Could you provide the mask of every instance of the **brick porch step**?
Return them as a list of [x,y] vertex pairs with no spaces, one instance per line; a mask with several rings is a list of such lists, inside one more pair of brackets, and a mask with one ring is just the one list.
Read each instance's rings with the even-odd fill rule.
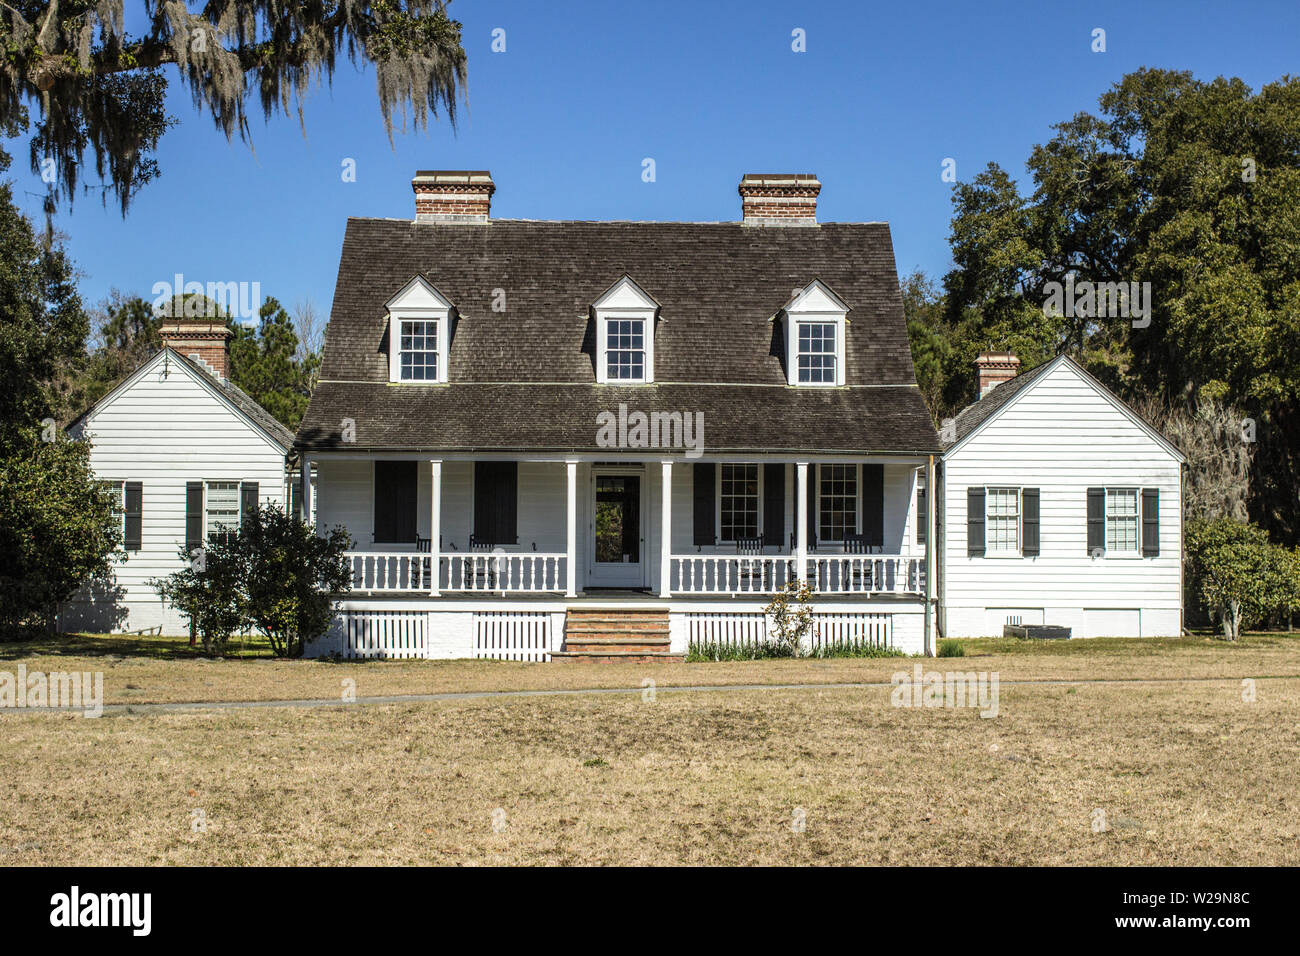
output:
[[573,608],[566,612],[564,649],[552,653],[552,660],[596,662],[624,662],[645,663],[683,660],[683,655],[671,653],[667,611],[600,608]]

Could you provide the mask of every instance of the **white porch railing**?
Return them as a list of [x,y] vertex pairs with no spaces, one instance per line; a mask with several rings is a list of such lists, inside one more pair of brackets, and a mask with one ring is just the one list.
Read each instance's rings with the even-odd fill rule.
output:
[[561,553],[522,552],[477,553],[442,553],[440,557],[444,573],[442,589],[455,591],[516,592],[563,592],[566,586],[565,575],[566,555]]
[[[542,592],[563,592],[566,587],[566,555],[562,553],[516,552],[484,553],[446,552],[438,555],[438,586],[440,590],[519,593]],[[353,589],[360,591],[429,593],[433,590],[431,554],[409,552],[350,552],[346,555],[353,573]]]
[[[670,556],[670,592],[677,594],[775,593],[795,577],[796,558],[788,555],[716,555],[698,554]],[[924,557],[908,555],[845,555],[809,555],[807,561],[807,578],[813,592],[833,594],[918,594],[924,591]]]

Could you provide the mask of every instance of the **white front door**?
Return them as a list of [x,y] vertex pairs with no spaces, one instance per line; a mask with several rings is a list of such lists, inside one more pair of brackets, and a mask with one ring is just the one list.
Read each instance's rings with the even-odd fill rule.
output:
[[591,478],[589,512],[590,517],[587,586],[644,588],[646,562],[644,558],[645,545],[643,509],[644,474],[626,469],[602,469],[593,467]]

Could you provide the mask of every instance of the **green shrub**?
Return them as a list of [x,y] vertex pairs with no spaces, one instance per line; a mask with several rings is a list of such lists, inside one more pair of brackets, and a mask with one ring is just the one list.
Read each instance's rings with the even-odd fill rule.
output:
[[46,442],[35,429],[15,429],[8,442],[0,447],[0,640],[30,636],[51,621],[56,604],[73,596],[81,584],[111,585],[113,561],[121,556],[121,518],[114,508],[114,498],[107,486],[95,479],[89,462],[90,444],[57,436]]
[[1224,517],[1211,520],[1198,519],[1188,522],[1186,530],[1186,548],[1188,575],[1193,590],[1212,617],[1220,623],[1224,637],[1232,641],[1237,640],[1243,627],[1251,627],[1263,621],[1271,614],[1290,614],[1294,606],[1296,585],[1292,576],[1300,573],[1290,551],[1270,542],[1264,528]]
[[157,592],[185,615],[202,638],[206,653],[219,653],[234,633],[252,626],[267,637],[277,657],[300,657],[307,643],[325,632],[334,616],[338,595],[350,589],[352,575],[344,554],[351,546],[351,536],[337,527],[322,537],[295,515],[289,515],[272,505],[247,516],[242,527],[209,541],[193,557],[180,550],[186,565],[182,570],[150,582]]
[[964,644],[960,641],[955,639],[944,639],[939,642],[936,657],[962,657],[966,656],[966,652]]
[[727,642],[709,641],[691,641],[687,648],[686,662],[750,661],[764,659],[789,658],[796,656],[789,646],[770,641],[753,644],[739,645]]
[[814,658],[882,658],[903,657],[907,655],[903,651],[867,642],[853,641],[829,641],[815,644],[807,656]]

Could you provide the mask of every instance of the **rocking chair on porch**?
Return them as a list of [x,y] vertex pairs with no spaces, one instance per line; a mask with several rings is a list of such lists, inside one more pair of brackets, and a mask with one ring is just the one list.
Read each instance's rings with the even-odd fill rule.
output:
[[[765,571],[766,563],[761,560],[750,560],[742,559],[738,564],[738,583],[741,591],[766,591],[766,576]],[[739,537],[735,541],[737,555],[763,555],[763,537]]]
[[[497,563],[494,558],[483,561],[471,556],[470,561],[474,583],[473,587],[477,590],[495,590],[497,585]],[[469,550],[471,555],[490,554],[496,546],[496,542],[482,540],[471,534],[469,538]]]
[[[843,543],[844,554],[859,556],[879,553],[883,552],[883,545],[873,544],[868,534],[846,534]],[[851,591],[872,591],[874,584],[874,562],[866,561],[855,561],[850,572],[852,584]]]

